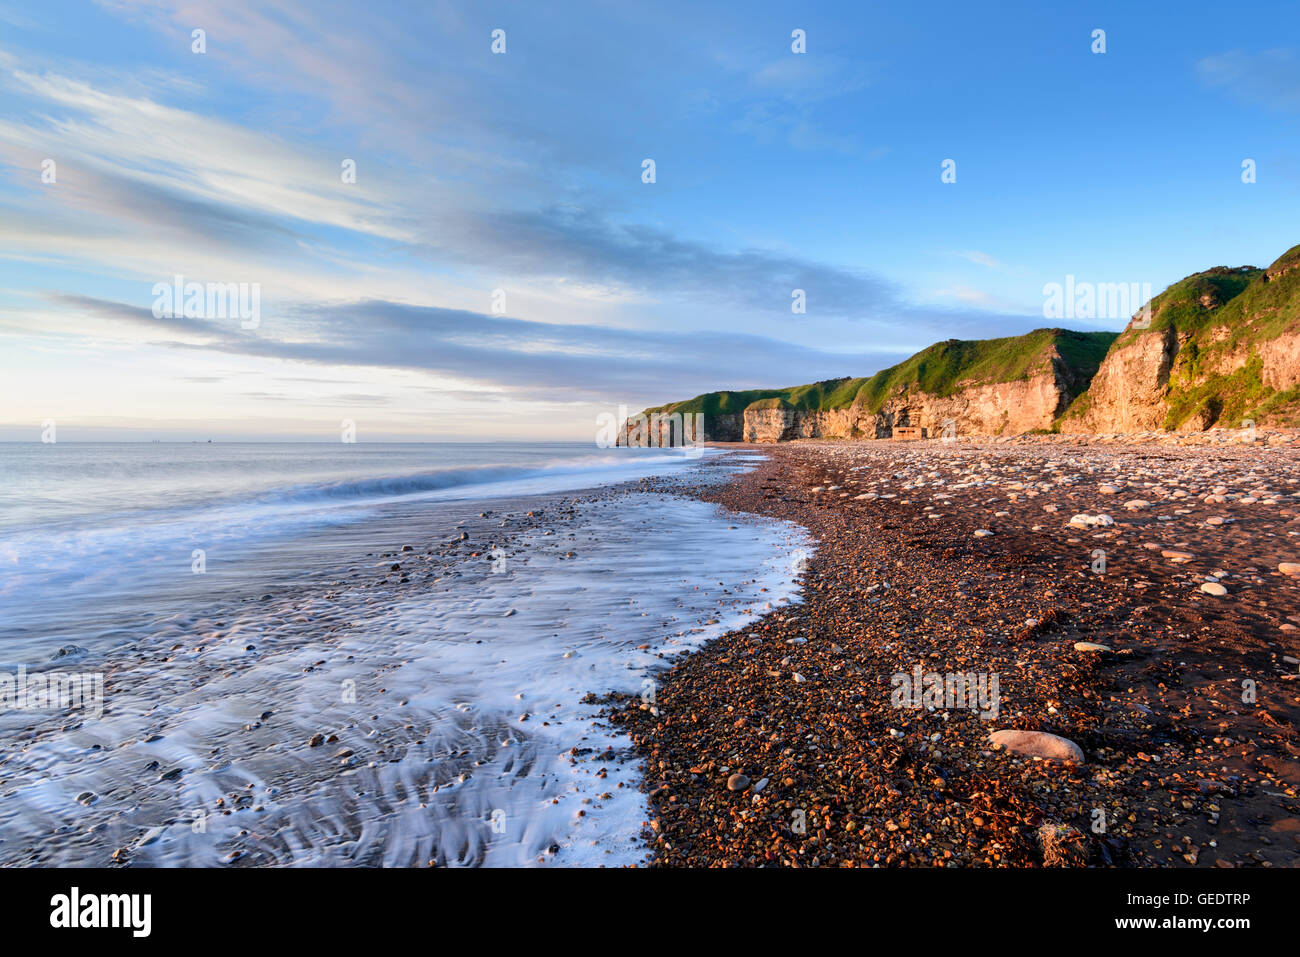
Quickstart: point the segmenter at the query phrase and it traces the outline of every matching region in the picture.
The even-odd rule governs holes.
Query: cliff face
[[[1072,405],[1060,422],[1061,431],[1077,433],[1133,432],[1159,429],[1194,431],[1213,427],[1238,428],[1249,424],[1291,427],[1300,423],[1300,271],[1300,246],[1288,251],[1267,269],[1218,267],[1189,277],[1170,287],[1152,301],[1149,328],[1132,325],[1114,342],[1086,394]]]
[[[1049,428],[1089,382],[1114,334],[1038,330],[1024,336],[974,342],[955,340],[935,344],[900,364],[865,379],[839,379],[783,390],[714,393],[647,411],[645,420],[634,416],[625,432],[628,444],[635,444],[641,435],[653,435],[663,445],[670,430],[664,416],[702,414],[708,441],[776,442],[807,438],[889,438],[898,426],[920,427],[930,435],[1004,435]]]
[[[1177,351],[1177,336],[1170,330],[1140,335],[1123,348],[1111,352],[1103,363],[1085,396],[1081,397],[1080,403],[1060,425],[1062,432],[1137,432],[1161,428],[1166,414],[1164,398],[1168,391],[1168,381],[1173,358]]]
[[[946,398],[922,393],[890,399],[882,409],[882,418],[877,431],[883,438],[894,425],[920,425],[931,435],[941,434],[944,421],[952,420],[956,435],[992,435],[1017,434],[1038,429],[1050,429],[1054,420],[1073,398],[1068,381],[1054,363],[1048,369],[1026,380],[968,387]]]
[[[950,422],[953,435],[1004,435],[1048,428],[1073,397],[1054,370],[1023,381],[973,386],[946,397],[920,392],[905,392],[889,399],[874,413],[860,405],[822,411],[783,409],[747,409],[742,416],[745,442],[774,442],[808,438],[890,438],[895,426],[920,426],[932,437],[944,434],[945,423]]]

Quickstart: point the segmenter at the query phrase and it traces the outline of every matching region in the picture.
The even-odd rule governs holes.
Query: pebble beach
[[[1295,723],[1300,714],[1300,473],[1291,433],[1269,433],[1246,443],[1223,436],[1046,436],[947,442],[802,442],[760,447],[764,460],[724,481],[650,480],[642,483],[807,527],[816,543],[802,567],[803,600],[732,631],[660,672],[653,706],[636,696],[609,698],[607,716],[627,733],[645,763],[644,786],[652,810],[643,830],[656,866],[923,867],[1008,866],[1273,867],[1300,862],[1300,770]],[[968,676],[996,702],[899,695],[898,686],[922,675]]]

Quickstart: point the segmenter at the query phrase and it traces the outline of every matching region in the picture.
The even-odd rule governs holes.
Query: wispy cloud
[[[303,305],[297,318],[311,327],[312,337],[272,336],[267,323],[254,334],[239,329],[237,323],[155,317],[149,309],[85,297],[59,296],[57,301],[72,313],[143,329],[152,343],[228,354],[283,359],[326,366],[416,371],[476,381],[522,400],[561,397],[601,400],[624,395],[640,398],[725,385],[736,388],[780,384],[860,373],[898,361],[896,352],[839,353],[795,346],[760,336],[713,331],[669,338],[653,332],[593,326],[533,322],[460,311],[376,301],[337,305]]]
[[[197,418],[223,396],[308,409],[339,401],[413,417],[428,403],[483,403],[486,417],[532,401],[658,401],[720,387],[779,385],[875,371],[936,337],[1008,334],[1029,319],[992,313],[993,302],[964,286],[925,302],[874,264],[865,241],[837,242],[834,209],[801,221],[771,189],[839,164],[855,176],[890,150],[851,115],[891,78],[882,65],[821,29],[806,55],[788,54],[788,26],[735,29],[731,16],[696,8],[591,4],[561,18],[531,7],[510,11],[508,56],[493,56],[488,37],[502,12],[453,2],[379,4],[363,13],[342,0],[100,0],[121,33],[73,57],[35,36],[55,29],[38,10],[24,11],[27,48],[0,55],[0,265],[8,269],[0,309],[9,355],[45,355],[56,370],[94,354],[102,378],[83,387],[110,400],[135,389],[137,410],[154,406],[159,383]],[[257,283],[263,321],[257,330],[201,319],[155,319],[148,308],[152,285],[180,274],[193,281]],[[654,187],[639,182],[641,159],[659,156],[662,178]],[[187,37],[196,26],[207,30],[207,54],[190,55]],[[744,183],[750,162],[775,164],[762,184]],[[486,314],[498,287],[509,294],[505,315]],[[992,255],[958,253],[985,268],[1003,268]],[[808,314],[790,311],[795,289],[807,293]],[[57,183],[39,179],[45,159],[57,162]],[[356,183],[340,178],[344,159],[357,161]]]
[[[994,269],[1001,269],[1005,268],[1003,264],[994,257],[986,253],[976,250],[965,250],[954,254],[972,263]]]
[[[1287,47],[1251,53],[1235,50],[1201,59],[1197,64],[1198,75],[1209,85],[1227,90],[1241,101],[1279,111],[1300,111],[1300,58],[1295,49]]]
[[[189,111],[102,91],[66,77],[17,72],[12,77],[24,92],[63,112],[22,121],[0,120],[0,161],[35,170],[46,153],[58,158],[58,183],[27,202],[29,219],[0,229],[0,241],[23,246],[26,256],[74,257],[121,269],[128,259],[147,277],[187,270],[204,274],[266,275],[270,294],[287,270],[337,272],[339,238],[321,230],[343,230],[425,261],[542,284],[554,292],[587,299],[693,299],[746,310],[787,311],[792,289],[803,288],[816,298],[822,315],[863,319],[898,308],[898,296],[889,284],[867,272],[764,249],[726,249],[678,235],[662,226],[616,221],[588,206],[573,204],[503,208],[486,199],[445,191],[432,179],[414,186],[401,177],[363,169],[359,184],[342,184],[337,159]],[[284,295],[300,296],[315,283],[302,276],[283,276]],[[332,283],[323,287],[322,299],[337,298],[341,291]],[[30,242],[38,216],[45,242]]]
[[[602,285],[613,294],[630,292],[669,299],[702,299],[714,303],[788,314],[792,289],[803,288],[818,300],[818,309],[832,316],[855,319],[877,316],[899,305],[898,293],[889,283],[866,272],[812,261],[776,251],[756,249],[729,250],[678,236],[665,229],[640,223],[615,223],[592,209],[573,206],[557,206],[531,211],[497,211],[459,220],[454,241],[435,247],[439,256],[470,256],[490,261],[504,273],[564,281],[581,280]]]

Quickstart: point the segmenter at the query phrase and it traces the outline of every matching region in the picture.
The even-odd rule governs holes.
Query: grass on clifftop
[[[824,409],[837,408],[844,383],[863,380],[835,379],[784,389],[725,391],[707,393],[688,400],[647,409],[645,413],[702,413],[708,416],[743,413],[747,408]],[[843,403],[846,407],[851,401],[851,395],[849,400]]]
[[[948,340],[934,344],[902,362],[868,377],[835,379],[784,389],[711,392],[689,400],[645,410],[662,413],[741,414],[747,409],[783,409],[818,411],[847,408],[856,404],[875,414],[892,395],[915,390],[946,397],[966,387],[1022,380],[1048,368],[1053,346],[1081,388],[1092,378],[1116,335],[1109,332],[1079,332],[1057,329],[1040,329],[1020,336],[983,340]]]
[[[1129,326],[1116,342],[1114,348],[1122,348],[1139,335],[1174,328],[1178,333],[1195,335],[1207,329],[1218,328],[1224,330],[1215,337],[1215,342],[1232,349],[1247,340],[1258,341],[1273,338],[1300,326],[1300,244],[1286,252],[1265,270],[1250,266],[1234,267],[1217,267],[1194,274],[1172,285],[1151,300],[1152,323],[1146,331]]]
[[[857,393],[861,404],[872,412],[878,411],[889,397],[897,392],[915,390],[946,397],[966,387],[1023,380],[1047,368],[1053,345],[1067,366],[1086,381],[1094,375],[1116,334],[1107,332],[1083,333],[1056,329],[1039,329],[1021,336],[975,341],[949,340],[934,344],[900,364],[882,371],[864,382]]]
[[[1144,330],[1130,326],[1121,335],[1113,348],[1121,348],[1142,333],[1160,332],[1171,327],[1181,332],[1192,332],[1205,327],[1215,320],[1216,311],[1240,296],[1264,272],[1254,267],[1216,267],[1187,277],[1173,284],[1151,300],[1151,325]]]
[[[1127,328],[1110,348],[1112,352],[1128,347],[1143,335],[1177,336],[1177,350],[1169,374],[1164,428],[1177,429],[1189,424],[1202,427],[1218,424],[1239,428],[1242,419],[1295,419],[1300,412],[1297,389],[1275,390],[1263,384],[1262,361],[1255,346],[1287,333],[1300,333],[1300,244],[1287,251],[1265,270],[1254,267],[1217,267],[1194,274],[1173,284],[1151,300],[1151,324],[1147,329]],[[1080,396],[1064,416],[1072,418],[1087,412],[1088,396]]]

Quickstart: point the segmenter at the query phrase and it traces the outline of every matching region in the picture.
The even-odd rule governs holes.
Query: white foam
[[[107,715],[65,732],[66,719],[48,719],[24,749],[1,766],[0,861],[100,865],[119,847],[144,864],[212,865],[232,857],[263,864],[373,864],[622,865],[645,859],[640,833],[647,814],[628,740],[596,718],[597,707],[580,703],[586,693],[639,693],[667,655],[687,651],[796,596],[799,559],[811,547],[802,529],[788,523],[743,519],[697,500],[630,492],[579,506],[573,521],[542,525],[511,544],[503,573],[492,574],[486,562],[407,590],[345,589],[327,596],[256,603],[207,620],[176,617],[111,668]],[[2,721],[9,734],[35,719],[26,713]],[[307,747],[316,733],[337,733],[339,742]],[[74,800],[84,790],[98,795],[89,808]],[[404,554],[405,568],[430,559]],[[35,860],[19,849],[39,847]],[[181,777],[158,780],[176,767]]]

